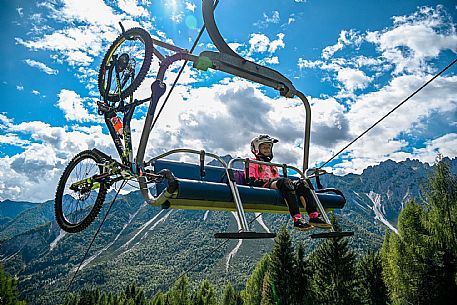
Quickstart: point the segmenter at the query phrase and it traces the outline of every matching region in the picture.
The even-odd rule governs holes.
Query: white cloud
[[[67,63],[71,66],[80,68],[81,66],[90,67],[95,60],[99,61],[108,47],[120,33],[118,22],[121,21],[126,29],[133,27],[139,27],[140,23],[135,21],[124,13],[120,14],[116,14],[111,7],[105,4],[103,0],[86,1],[70,0],[62,0],[62,6],[55,6],[48,2],[39,3],[38,6],[46,10],[44,14],[50,19],[53,19],[65,25],[60,30],[55,30],[46,25],[34,25],[38,30],[32,39],[27,40],[19,37],[15,38],[15,42],[33,50],[43,50],[52,51],[50,56],[57,62],[62,64]],[[144,16],[145,10],[142,6],[137,5],[137,1],[131,0],[120,0],[119,5],[129,13],[135,17]],[[148,30],[153,29],[151,21],[147,21],[143,24]],[[33,24],[43,22],[43,17],[39,20],[31,19]],[[80,79],[84,79],[84,75],[79,75]]]
[[[119,6],[122,10],[130,15],[135,16],[149,16],[149,14],[147,10],[143,7],[137,5],[137,0],[118,0],[118,4]]]
[[[297,64],[300,69],[313,68],[315,68],[320,66],[324,63],[321,61],[311,61],[301,58],[299,58]]]
[[[147,158],[177,147],[186,147],[211,152],[222,155],[229,153],[233,156],[249,156],[249,140],[257,134],[267,133],[277,137],[282,141],[275,146],[275,160],[295,165],[301,169],[302,157],[304,110],[300,100],[280,97],[274,99],[265,95],[258,85],[235,78],[225,80],[210,87],[193,88],[180,85],[176,88],[151,134],[150,140],[154,145],[149,145],[146,152]],[[115,155],[114,148],[108,135],[102,133],[102,126],[86,127],[53,127],[41,122],[27,122],[15,125],[4,114],[0,120],[9,122],[8,132],[11,136],[24,134],[29,135],[34,144],[21,143],[27,149],[24,153],[0,159],[0,172],[11,173],[8,177],[0,175],[0,183],[6,186],[7,194],[0,193],[0,198],[22,199],[27,198],[49,199],[52,195],[59,176],[71,156],[84,149],[95,147]],[[445,154],[455,154],[456,135],[431,136],[426,149],[407,154],[401,152],[408,145],[407,140],[397,139],[398,135],[409,130],[414,133],[416,123],[426,119],[430,113],[454,113],[457,107],[454,93],[457,77],[443,78],[400,113],[396,114],[354,145],[347,153],[346,159],[336,167],[336,173],[360,172],[365,168],[388,158],[416,157],[427,161],[436,149]],[[333,98],[322,99],[310,98],[312,110],[312,129],[310,155],[310,166],[328,159],[336,150],[370,125],[415,86],[424,79],[418,78],[413,79],[405,76],[378,92],[363,95],[348,110]],[[73,91],[61,91],[61,101],[77,101],[76,105],[68,102],[66,113],[72,111],[80,117],[89,112],[82,107],[83,99]],[[134,148],[138,145],[144,122],[141,114],[146,110],[144,105],[136,110],[139,116],[132,120]],[[146,81],[138,96],[149,95],[150,79]],[[38,175],[46,169],[47,182],[36,182],[33,177]],[[50,155],[46,161],[42,154]],[[190,157],[179,156],[184,161]],[[52,147],[45,150],[41,147]]]
[[[181,12],[173,14],[170,18],[175,23],[181,23],[184,17],[184,14]]]
[[[29,59],[27,59],[23,61],[29,65],[29,66],[37,68],[45,73],[50,75],[54,75],[58,74],[58,70],[53,69],[44,64],[44,63]]]
[[[372,78],[365,75],[366,74],[362,71],[348,68],[344,68],[340,70],[339,70],[337,74],[337,78],[344,86],[347,90],[352,91],[353,91],[357,89],[363,89],[367,87],[368,85],[372,80]]]
[[[274,57],[266,58],[265,61],[268,65],[269,64],[279,64],[279,58],[276,56],[272,56]]]
[[[122,21],[122,16],[118,15],[115,15],[112,8],[105,4],[103,0],[82,1],[78,0],[63,0],[65,6],[60,10],[55,12],[54,18],[67,21],[73,20],[78,21],[86,22],[90,24],[97,25],[113,26],[117,27],[119,21]]]
[[[22,139],[18,136],[14,134],[10,133],[7,134],[0,134],[0,143],[2,144],[6,144],[13,145],[18,147],[22,147],[27,145],[31,142],[25,139]]]
[[[86,108],[82,105],[89,99],[83,99],[75,92],[70,90],[62,89],[58,95],[59,99],[56,105],[63,111],[67,120],[71,121],[84,122],[96,121],[99,119],[94,114],[90,114]]]
[[[280,18],[279,13],[278,11],[273,11],[271,17],[270,17],[264,13],[265,21],[268,22],[272,23],[276,23],[276,24],[280,22]]]
[[[368,32],[363,34],[353,30],[342,30],[336,44],[323,49],[320,60],[299,59],[297,64],[300,69],[319,69],[326,72],[322,75],[323,81],[334,80],[338,81],[337,87],[341,89],[336,95],[341,98],[355,99],[354,90],[361,89],[369,89],[368,85],[373,84],[381,88],[382,83],[375,83],[379,79],[383,80],[383,76],[389,77],[404,74],[431,74],[436,72],[435,68],[426,62],[435,58],[445,50],[451,50],[457,53],[457,36],[454,25],[448,18],[440,5],[435,8],[422,7],[415,13],[409,16],[394,17],[394,25],[381,31]],[[375,47],[379,55],[371,57],[357,54],[363,43],[365,48]],[[351,58],[347,57],[348,52],[342,53],[341,57],[336,57],[337,52],[345,48],[350,52]]]
[[[96,26],[83,26],[78,28],[68,28],[64,30],[60,30],[44,36],[40,39],[33,41],[25,41],[19,38],[15,38],[17,42],[29,48],[36,50],[47,50],[63,52],[78,51],[84,52],[93,56],[98,55],[100,53],[103,40],[99,39],[106,33]]]
[[[285,35],[282,33],[278,33],[277,36],[278,38],[276,40],[272,40],[268,49],[269,52],[272,53],[277,52],[275,51],[279,48],[284,48],[285,46],[285,45],[283,40]]]
[[[445,156],[457,156],[457,133],[449,133],[437,138],[430,140],[425,143],[426,147],[422,148],[413,148],[413,154],[422,160],[431,164],[434,162],[437,155],[439,152]]]
[[[100,126],[80,128],[76,127],[70,128],[54,127],[40,121],[32,121],[15,125],[11,123],[8,127],[6,136],[0,136],[11,145],[21,147],[24,151],[13,156],[0,157],[0,199],[25,200],[35,202],[41,202],[52,199],[60,176],[70,159],[80,151],[96,147],[112,155],[116,153],[108,135],[104,135]],[[6,121],[13,122],[9,118],[3,117]],[[23,140],[24,136],[31,140]]]
[[[394,27],[382,31],[368,32],[366,36],[366,40],[376,45],[385,60],[395,65],[394,73],[397,74],[404,72],[413,73],[423,72],[427,67],[424,61],[428,59],[437,57],[443,50],[450,50],[457,53],[457,34],[455,30],[455,26],[448,20],[442,7],[438,5],[436,9],[428,7],[423,7],[415,13],[409,16],[400,16],[394,17]]]
[[[457,47],[455,27],[438,5],[437,9],[421,7],[414,15],[394,17],[394,25],[379,32],[369,32],[363,35],[349,35],[342,30],[337,44],[324,49],[321,59],[315,60],[300,58],[297,64],[300,69],[315,69],[320,72],[324,71],[323,80],[338,80],[336,87],[342,90],[335,95],[337,103],[345,102],[346,109],[341,110],[345,120],[337,119],[332,126],[348,126],[347,133],[341,128],[339,142],[331,145],[331,141],[327,141],[326,152],[318,144],[311,153],[312,158],[326,160],[352,139],[359,135],[433,76],[437,72],[430,63],[444,51],[449,50],[456,52]],[[343,174],[350,172],[360,173],[367,167],[388,159],[400,161],[410,158],[418,159],[423,162],[433,162],[438,152],[450,157],[456,157],[455,144],[457,103],[455,92],[457,85],[457,76],[442,76],[434,81],[368,133],[346,150],[341,162],[335,166],[336,173]],[[367,57],[358,54],[359,47],[363,42],[370,47],[375,46],[380,56]],[[336,57],[336,52],[345,48],[351,48],[351,57],[346,57],[346,53],[341,52],[341,57]],[[419,139],[425,142],[423,148],[413,148]],[[374,81],[387,77],[386,84]],[[315,113],[316,108],[313,108],[313,127],[316,119]],[[323,122],[331,121],[330,112]],[[363,90],[357,95],[352,92],[358,89]],[[321,128],[319,120],[316,127]],[[368,86],[376,83],[376,87]],[[339,134],[336,130],[331,133]]]
[[[283,40],[285,35],[282,33],[277,34],[278,39],[274,40],[270,41],[270,40],[267,36],[263,34],[254,33],[250,35],[249,43],[250,45],[249,54],[251,54],[255,52],[262,53],[267,52],[267,51],[272,54],[273,53],[277,51],[277,49],[286,47]]]
[[[13,120],[7,117],[4,113],[0,113],[0,120],[1,124],[0,125],[0,129],[8,127],[12,125],[13,124]]]
[[[193,12],[195,11],[196,5],[194,3],[186,1],[185,4],[186,9]]]
[[[237,43],[231,42],[233,43],[228,43],[228,45],[233,51],[237,52],[238,49],[244,47],[244,44],[238,43]]]
[[[266,13],[263,13],[263,19],[256,22],[253,25],[258,28],[263,29],[267,28],[269,25],[270,24],[278,24],[280,21],[280,16],[279,11],[272,11],[270,15]]]
[[[360,172],[369,165],[374,165],[384,160],[390,159],[401,161],[407,158],[414,158],[424,162],[432,162],[438,151],[449,157],[456,157],[454,145],[455,141],[455,133],[447,122],[455,120],[454,116],[457,110],[457,100],[455,96],[455,88],[457,84],[457,76],[438,78],[409,101],[399,108],[377,126],[351,146],[347,151],[347,160],[336,166],[339,174],[351,172]],[[402,76],[392,80],[390,84],[376,92],[360,95],[355,102],[345,114],[349,124],[351,137],[354,138],[363,132],[425,82],[431,76]],[[426,148],[420,149],[414,149],[412,153],[404,152],[410,145],[411,138],[426,138]],[[439,127],[430,127],[437,118],[443,122]]]
[[[77,50],[73,51],[68,51],[64,53],[67,57],[67,61],[70,66],[87,66],[91,64],[93,60],[93,58],[87,55],[87,53]]]
[[[251,34],[249,42],[250,46],[250,52],[267,52],[270,41],[268,37],[266,35],[262,34],[257,34],[253,33],[255,34]]]
[[[348,31],[344,30],[342,30],[339,37],[337,42],[335,45],[329,46],[323,49],[322,53],[322,57],[327,60],[328,59],[333,56],[336,52],[342,49],[345,45],[356,44],[360,44],[361,40],[361,38],[359,34],[353,30]]]

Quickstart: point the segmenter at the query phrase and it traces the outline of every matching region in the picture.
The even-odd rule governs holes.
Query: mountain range
[[[55,304],[62,302],[66,293],[96,285],[103,289],[118,291],[133,281],[150,294],[167,289],[182,272],[186,272],[194,284],[205,278],[221,288],[229,280],[238,290],[242,288],[258,260],[272,249],[274,240],[215,240],[213,234],[219,232],[238,231],[238,225],[232,212],[167,210],[145,205],[139,190],[119,196],[79,270],[70,286],[70,282],[106,212],[115,194],[111,191],[99,216],[89,228],[80,233],[70,234],[61,231],[54,219],[54,209],[52,200],[40,204],[7,200],[0,202],[0,259],[6,271],[19,279],[18,287],[22,298],[27,300],[29,304]],[[357,254],[362,254],[369,250],[377,250],[381,246],[385,230],[396,231],[396,223],[400,210],[412,199],[426,205],[423,189],[432,170],[432,166],[410,159],[399,163],[389,160],[365,169],[361,175],[351,174],[343,176],[327,175],[322,180],[324,186],[339,188],[345,195],[347,202],[345,209],[335,212],[340,226],[355,233],[349,242]],[[293,231],[288,215],[263,214],[255,220],[256,214],[248,213],[248,221],[253,221],[250,225],[256,232],[275,231],[287,224],[295,243],[304,242],[308,254],[320,241],[309,238],[309,233]],[[452,172],[457,173],[457,158],[444,160],[449,163]]]

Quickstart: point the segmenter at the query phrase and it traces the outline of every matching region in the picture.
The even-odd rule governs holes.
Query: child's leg
[[[289,179],[285,178],[279,178],[271,183],[270,188],[272,189],[276,189],[280,191],[281,195],[286,202],[289,209],[290,214],[295,222],[302,217],[299,210],[299,206],[294,186]]]
[[[319,214],[317,210],[317,205],[309,187],[306,181],[300,180],[295,183],[297,195],[298,195],[309,216],[312,218],[318,217]]]
[[[332,225],[327,223],[319,217],[319,214],[317,210],[317,204],[312,194],[312,192],[306,181],[300,180],[295,184],[296,188],[297,194],[302,202],[310,218],[309,223],[314,226],[325,229],[330,229]]]
[[[307,231],[313,229],[313,226],[306,222],[302,217],[300,213],[298,201],[295,190],[294,186],[290,180],[286,178],[280,178],[270,184],[270,188],[277,189],[279,190],[283,198],[288,206],[290,214],[293,220],[295,229],[303,231]]]

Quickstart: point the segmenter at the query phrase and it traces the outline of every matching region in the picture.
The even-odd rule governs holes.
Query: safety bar
[[[322,175],[327,174],[328,172],[322,169],[318,168],[310,168],[305,171],[305,178],[308,179],[321,176]],[[309,174],[309,172],[312,172],[312,174]]]
[[[289,169],[292,169],[298,173],[303,178],[305,178],[305,176],[301,170],[293,166],[281,163],[277,163],[269,162],[262,161],[249,159],[247,160],[244,158],[233,158],[233,159],[229,161],[228,166],[229,169],[233,169],[232,166],[233,163],[238,162],[246,162],[258,164],[273,166],[277,166],[283,168],[285,167]]]
[[[305,177],[306,179],[315,178],[318,183],[318,185],[320,185],[319,176],[323,175],[328,173],[325,170],[317,168],[310,168],[305,171]],[[320,201],[315,191],[313,190],[312,189],[312,194],[319,209],[324,219],[327,224],[331,224],[331,222]],[[334,232],[334,229],[332,225],[331,232]],[[310,174],[308,173],[313,172]]]

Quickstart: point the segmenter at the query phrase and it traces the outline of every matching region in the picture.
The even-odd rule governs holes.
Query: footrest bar
[[[319,233],[313,234],[309,237],[314,238],[336,238],[353,236],[354,234],[354,232],[328,232],[326,233]]]
[[[274,238],[276,237],[276,233],[266,233],[246,232],[235,232],[231,233],[229,232],[227,233],[216,233],[215,232],[214,237],[220,239],[257,239]]]

